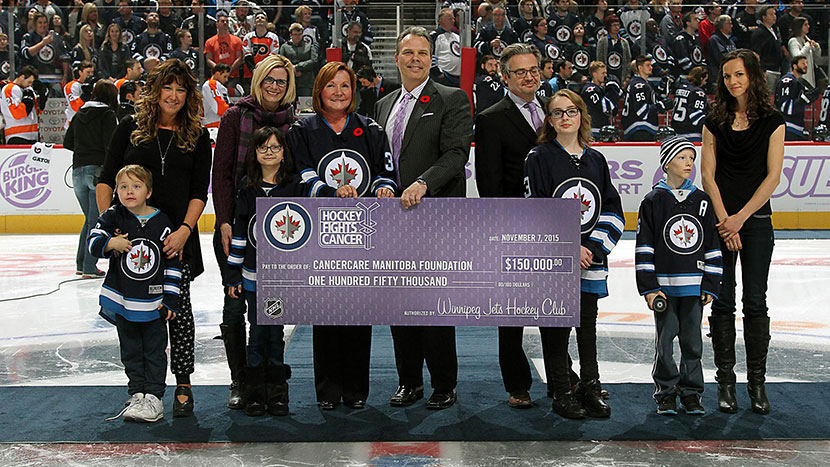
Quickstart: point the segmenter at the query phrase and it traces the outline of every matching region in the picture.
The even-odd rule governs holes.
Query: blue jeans
[[[96,165],[88,165],[73,168],[73,183],[75,195],[85,216],[85,222],[79,236],[79,240],[76,258],[76,270],[88,274],[97,272],[96,264],[98,259],[90,253],[87,248],[87,238],[90,230],[94,228],[99,215],[97,207],[95,187],[95,178],[97,173],[101,167]]]
[[[248,319],[250,324],[249,337],[246,355],[248,367],[259,367],[267,365],[276,366],[283,366],[284,343],[283,338],[283,325],[261,325],[257,324],[257,312],[256,293],[247,291],[244,291],[248,307]]]

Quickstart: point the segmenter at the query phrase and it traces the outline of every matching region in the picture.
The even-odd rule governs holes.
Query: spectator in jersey
[[[777,85],[774,98],[775,105],[784,116],[786,123],[786,131],[785,140],[790,141],[804,141],[809,139],[804,127],[804,111],[806,106],[811,104],[817,98],[818,89],[812,88],[807,92],[802,80],[808,70],[808,62],[805,56],[795,56],[791,63],[791,71],[783,76]]]
[[[227,64],[219,63],[213,67],[211,78],[205,81],[202,87],[203,116],[202,123],[206,128],[218,128],[222,116],[230,106],[226,85],[229,79],[230,73],[230,68]]]
[[[74,40],[69,33],[66,27],[64,26],[62,16],[56,15],[51,18],[50,23],[50,30],[52,31],[63,40],[64,43],[67,47],[74,44]]]
[[[810,88],[814,88],[816,84],[815,72],[816,58],[821,55],[821,47],[818,42],[810,39],[807,35],[810,29],[810,21],[806,18],[800,17],[794,19],[791,24],[791,35],[787,44],[791,57],[802,56],[806,58],[807,62],[807,70],[800,79],[808,83]]]
[[[205,7],[205,0],[191,0],[191,15],[184,19],[181,26],[182,29],[186,29],[190,32],[193,39],[193,43],[198,50],[202,51],[205,40],[217,34],[217,20],[213,16],[206,14]],[[199,16],[204,14],[204,30],[205,36],[203,39],[199,34]]]
[[[98,67],[101,75],[110,79],[115,80],[121,77],[125,69],[127,59],[131,57],[128,47],[122,43],[122,32],[121,28],[118,24],[112,23],[107,28],[107,32],[99,54]]]
[[[728,52],[736,49],[735,43],[730,39],[733,26],[732,19],[727,15],[720,15],[714,20],[715,31],[711,36],[706,46],[710,75],[716,75],[720,67],[721,59]]]
[[[674,104],[672,115],[671,126],[679,136],[682,136],[693,142],[702,142],[702,129],[705,118],[708,112],[708,105],[705,90],[710,74],[706,67],[698,66],[691,70],[686,79],[675,92]]]
[[[358,2],[357,0],[342,0],[343,7],[341,10],[341,19],[342,35],[345,39],[348,35],[347,25],[352,22],[356,21],[361,24],[361,34],[359,40],[371,48],[373,41],[373,35],[369,18],[366,13],[356,6]],[[329,16],[330,29],[334,29],[334,13]],[[334,30],[332,34],[336,33]]]
[[[520,0],[518,7],[518,16],[510,22],[520,42],[527,42],[532,34],[531,23],[535,16],[541,16],[541,12],[537,12],[535,2],[534,0]]]
[[[254,29],[254,22],[255,18],[250,9],[250,3],[246,0],[239,0],[233,9],[230,18],[231,33],[243,39],[248,33]]]
[[[553,93],[561,89],[567,89],[567,83],[573,73],[573,65],[569,60],[560,59],[555,62],[553,67],[555,72],[554,76],[550,81]]]
[[[570,12],[570,0],[555,0],[556,9],[548,19],[548,32],[553,38],[561,50],[571,40],[573,33],[573,26],[580,20],[577,16]],[[550,57],[555,59],[560,57]]]
[[[660,28],[660,35],[667,40],[671,40],[683,29],[682,20],[682,0],[670,0],[669,5],[669,12],[661,19],[659,24]]]
[[[585,34],[585,25],[580,22],[573,25],[573,31],[572,40],[566,44],[563,57],[573,63],[575,71],[575,75],[572,79],[576,82],[582,82],[587,81],[588,69],[591,61],[595,52],[595,47],[588,43]]]
[[[147,58],[155,58],[161,60],[165,60],[173,50],[173,46],[171,41],[167,34],[160,30],[160,23],[159,14],[153,11],[148,13],[146,17],[147,29],[139,35],[133,42],[132,48],[133,58],[143,63],[145,68],[148,68],[144,61]]]
[[[305,40],[309,41],[319,49],[319,46],[321,39],[320,33],[317,27],[311,22],[312,12],[311,8],[305,5],[301,5],[295,9],[294,15],[297,22],[303,26],[303,36],[309,38]]]
[[[9,42],[8,35],[4,33],[0,32],[0,81],[7,81],[9,78],[10,67],[9,46]]]
[[[143,88],[138,81],[127,81],[121,84],[121,88],[117,90],[119,98],[119,104],[117,112],[117,118],[120,121],[127,117],[135,114],[135,104]]]
[[[171,57],[182,61],[195,72],[196,69],[199,65],[201,52],[192,46],[192,36],[189,30],[185,29],[178,29],[176,32],[176,36],[179,46],[171,53]]]
[[[303,26],[298,23],[293,23],[289,28],[290,36],[290,40],[282,44],[279,49],[279,54],[289,59],[294,66],[296,79],[297,96],[310,96],[312,92],[316,69],[319,62],[318,49],[312,42],[303,40]]]
[[[698,32],[701,46],[704,51],[704,57],[708,58],[706,46],[710,38],[715,32],[715,21],[721,14],[722,10],[720,6],[717,2],[709,2],[704,8],[704,10],[706,17],[700,21]]]
[[[479,31],[475,40],[475,46],[480,54],[491,54],[498,58],[506,46],[518,42],[518,38],[515,32],[507,25],[505,11],[502,7],[493,8],[493,24]]]
[[[758,28],[758,24],[756,16],[758,3],[758,0],[745,0],[744,8],[735,15],[733,27],[733,37],[737,48],[750,48],[751,44],[751,34]]]
[[[536,17],[531,22],[531,34],[527,42],[533,45],[539,50],[542,57],[556,60],[565,55],[564,51],[554,39],[554,38],[547,34],[549,29],[547,21],[541,17]]]
[[[651,59],[640,54],[635,60],[636,73],[628,83],[622,113],[622,125],[625,141],[654,141],[654,134],[658,131],[659,118],[658,113],[666,111],[671,105],[665,101],[658,102],[656,92],[648,81],[652,71]]]
[[[160,29],[171,38],[175,37],[178,29],[182,22],[182,18],[178,10],[174,8],[172,0],[159,0],[158,4],[159,6],[158,10],[160,25]]]
[[[548,98],[552,97],[553,93],[551,82],[555,79],[554,65],[554,61],[547,57],[543,57],[540,62],[541,83],[539,88],[537,91],[537,95],[544,98]]]
[[[251,75],[257,63],[258,63],[270,55],[278,54],[280,46],[280,39],[275,33],[268,30],[267,15],[263,12],[258,12],[254,17],[254,29],[245,35],[242,39],[242,48],[244,67],[244,71],[243,76]],[[243,85],[247,93],[250,87],[247,81]]]
[[[591,117],[592,134],[596,138],[599,134],[601,127],[608,125],[613,125],[612,119],[616,113],[622,92],[619,83],[613,80],[607,80],[607,67],[604,63],[597,61],[593,61],[589,66],[590,81],[583,88],[580,95],[586,104],[589,113]]]
[[[125,45],[131,48],[135,38],[145,30],[147,26],[144,20],[140,17],[133,14],[133,10],[131,0],[118,0],[118,10],[119,16],[114,18],[113,23],[117,24],[121,27],[123,36],[122,39]]]
[[[475,32],[479,33],[487,27],[492,25],[494,21],[493,16],[493,6],[486,2],[482,2],[479,6],[477,12],[477,18],[475,24]]]
[[[347,64],[350,68],[355,69],[372,64],[372,53],[370,47],[361,41],[362,29],[361,23],[357,21],[352,21],[347,26],[347,35],[342,45],[342,61]]]
[[[244,171],[244,163],[253,133],[263,126],[274,126],[284,132],[296,121],[295,113],[296,89],[293,65],[287,58],[279,55],[272,55],[261,61],[254,70],[251,86],[251,95],[242,98],[222,116],[215,144],[212,180],[213,201],[216,217],[213,240],[213,247],[222,278],[222,284],[226,283],[229,276],[227,259],[232,238],[231,226],[236,197]],[[246,330],[245,323],[246,307],[244,298],[233,298],[225,294],[220,328],[231,375],[228,407],[232,409],[244,408],[240,387],[242,371],[246,364]]]
[[[780,71],[783,58],[782,45],[782,37],[776,25],[776,11],[774,6],[766,5],[760,9],[759,13],[760,21],[759,27],[752,33],[751,42],[751,50],[757,53],[760,58],[760,64],[762,68],[766,73],[767,86],[770,92],[774,92],[777,82],[781,75]]]
[[[85,217],[85,222],[80,233],[76,259],[76,274],[80,274],[85,278],[104,277],[105,273],[97,268],[97,258],[88,251],[87,244],[87,237],[96,224],[99,213],[96,201],[96,180],[100,174],[105,160],[107,146],[109,139],[100,136],[113,134],[116,128],[117,90],[109,80],[102,80],[96,83],[88,102],[80,108],[66,131],[63,142],[64,147],[73,152],[72,167],[73,190]]]
[[[596,5],[591,8],[592,12],[588,15],[584,21],[586,38],[589,44],[595,47],[601,37],[604,37],[607,33],[605,25],[605,19],[608,14],[608,0],[597,0]]]
[[[360,102],[356,113],[375,119],[374,108],[376,102],[388,94],[400,88],[400,84],[389,80],[376,73],[374,69],[370,66],[365,66],[357,70],[356,76],[361,85],[360,96]]]
[[[52,18],[56,15],[63,17],[63,13],[58,5],[55,4],[49,0],[36,0],[35,2],[31,3],[27,9],[31,9],[43,14],[47,17],[48,22],[51,24]]]
[[[58,80],[69,75],[70,66],[69,62],[70,58],[65,48],[65,44],[60,36],[48,30],[48,24],[47,17],[41,13],[35,13],[35,30],[23,36],[21,46],[22,64],[34,66],[43,79],[44,75],[54,78],[56,74]]]
[[[242,40],[236,36],[230,34],[229,25],[229,16],[223,11],[219,11],[216,25],[217,29],[217,34],[206,41],[204,47],[205,60],[207,65],[211,70],[217,63],[223,63],[228,64],[231,70],[230,79],[228,83],[229,88],[233,88],[242,81],[240,81],[239,69],[243,62],[243,53]]]
[[[89,25],[85,24],[81,28],[78,35],[78,42],[72,50],[70,54],[71,66],[74,69],[78,69],[79,64],[83,61],[88,61],[93,63],[94,66],[98,61],[98,52],[94,45],[94,35],[92,29]],[[107,76],[98,75],[102,78]],[[97,70],[95,70],[97,75]]]
[[[608,74],[614,76],[617,82],[622,82],[630,75],[630,65],[632,57],[632,47],[629,40],[620,36],[621,21],[616,15],[608,15],[605,19],[605,26],[608,33],[606,37],[600,38],[597,46],[596,59],[601,62],[606,63],[608,70]]]
[[[480,58],[476,77],[473,88],[474,97],[475,115],[488,108],[503,98],[506,92],[499,78],[499,61],[493,55],[485,55]]]
[[[664,77],[674,80],[672,77],[676,63],[666,40],[661,34],[657,21],[653,19],[648,19],[645,24],[646,31],[645,52],[652,57],[653,62],[653,81],[657,81]]]
[[[624,34],[634,45],[638,44],[641,36],[644,32],[646,22],[650,17],[649,11],[645,5],[641,5],[639,0],[630,0],[620,9],[618,14],[621,21]]]
[[[84,25],[89,25],[93,32],[94,40],[94,46],[96,49],[100,48],[106,35],[107,27],[106,25],[99,21],[99,14],[95,3],[85,3],[81,11],[81,18],[78,27],[82,27]]]
[[[445,8],[439,11],[438,20],[438,25],[436,29],[429,34],[434,45],[434,54],[435,58],[431,72],[431,77],[438,82],[447,86],[460,87],[461,61],[461,54],[460,37],[455,31],[455,18],[451,9]]]
[[[697,16],[694,12],[688,12],[682,16],[682,21],[684,29],[674,38],[674,56],[678,58],[678,62],[679,74],[684,75],[690,72],[692,68],[699,66],[705,66],[706,62],[704,58],[697,31],[699,24],[699,20]]]

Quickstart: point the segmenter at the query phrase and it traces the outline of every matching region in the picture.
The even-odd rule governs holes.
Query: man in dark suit
[[[508,88],[508,94],[497,103],[480,113],[476,118],[475,135],[475,160],[477,188],[481,197],[505,197],[524,198],[523,169],[526,155],[536,144],[538,133],[544,121],[546,100],[541,99],[535,95],[540,85],[540,73],[541,53],[532,44],[518,43],[507,46],[500,59],[502,79]],[[499,327],[499,361],[505,390],[509,393],[508,406],[515,408],[528,408],[533,406],[529,392],[532,382],[531,370],[522,345],[523,327]]]
[[[360,96],[360,102],[356,113],[375,119],[374,109],[376,102],[390,93],[400,88],[400,84],[391,81],[377,74],[372,66],[367,65],[362,67],[357,70],[357,77],[361,85]]]
[[[405,29],[398,37],[395,60],[402,78],[402,88],[386,96],[375,105],[377,120],[385,128],[391,145],[394,167],[399,179],[398,185],[405,188],[401,195],[401,204],[407,209],[420,203],[423,197],[465,197],[466,191],[465,168],[472,140],[472,120],[469,99],[463,91],[438,84],[429,79],[432,51],[428,32],[419,26]],[[391,326],[399,378],[399,387],[390,400],[391,406],[408,406],[423,397],[423,365],[426,360],[434,391],[427,403],[427,409],[445,409],[456,403],[457,362],[454,327],[441,326]]]

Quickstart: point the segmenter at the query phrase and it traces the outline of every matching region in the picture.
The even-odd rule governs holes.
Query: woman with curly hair
[[[782,115],[774,109],[766,84],[766,79],[756,55],[748,49],[738,49],[723,56],[713,109],[704,124],[701,168],[704,190],[711,197],[718,224],[723,261],[721,294],[713,303],[709,324],[717,373],[719,410],[728,413],[737,413],[735,362],[736,264],[739,258],[742,264],[743,322],[749,396],[752,411],[766,415],[771,410],[764,386],[767,356],[770,337],[770,321],[766,301],[767,281],[774,241],[769,199],[779,182],[783,164],[785,121]]]
[[[210,179],[211,151],[208,133],[201,125],[202,96],[195,77],[188,66],[179,60],[171,58],[155,68],[148,77],[142,96],[136,104],[137,114],[121,121],[111,138],[101,177],[97,187],[97,201],[100,212],[110,207],[117,171],[127,164],[138,164],[150,170],[154,183],[150,204],[165,213],[178,228],[167,236],[164,242],[163,254],[170,258],[178,255],[183,267],[180,292],[181,307],[175,319],[169,322],[171,369],[177,380],[174,402],[174,417],[189,416],[193,413],[193,396],[191,391],[190,376],[194,368],[194,325],[189,290],[190,281],[204,271],[197,226],[197,222],[205,206]]]

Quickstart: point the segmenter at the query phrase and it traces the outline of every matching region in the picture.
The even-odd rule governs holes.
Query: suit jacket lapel
[[[391,111],[400,95],[400,89],[395,91],[384,97],[393,96],[388,98],[385,103],[380,110],[377,122],[386,129],[387,122],[390,115]]]
[[[526,139],[536,139],[536,134],[519,109],[509,96],[504,96],[506,107],[505,111],[508,117],[507,120],[511,122],[521,133]]]
[[[403,154],[404,150],[409,142],[412,138],[415,132],[415,128],[427,108],[431,105],[430,102],[437,93],[437,91],[430,79],[425,86],[419,98],[414,104],[414,106],[407,123],[401,146],[401,154]]]

